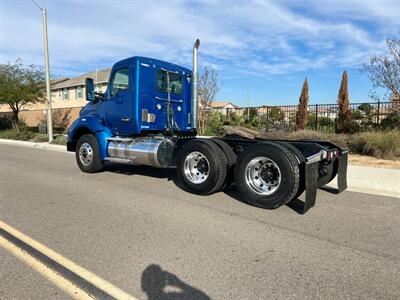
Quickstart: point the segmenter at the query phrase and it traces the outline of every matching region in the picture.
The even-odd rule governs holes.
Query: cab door
[[[108,98],[106,102],[106,119],[113,134],[118,135],[129,135],[133,133],[133,124],[134,120],[132,118],[132,79],[130,75],[131,74],[129,66],[114,69],[110,81],[108,91]]]
[[[184,86],[183,84],[184,76],[180,73],[176,71],[168,70],[157,65],[141,67],[141,86],[143,90],[144,101],[141,104],[141,114],[142,120],[141,130],[147,130],[158,131],[168,129],[174,131],[178,131],[185,127],[183,116],[186,114],[186,108],[183,104]]]

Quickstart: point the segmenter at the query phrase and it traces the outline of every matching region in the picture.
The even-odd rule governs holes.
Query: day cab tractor
[[[68,130],[67,150],[75,152],[77,164],[83,172],[92,173],[101,171],[106,162],[112,162],[151,166],[159,168],[176,167],[177,174],[184,189],[193,193],[205,195],[220,191],[234,183],[241,193],[244,201],[252,205],[269,209],[276,208],[296,199],[305,191],[304,212],[314,205],[318,188],[324,186],[338,175],[338,192],[346,190],[347,155],[348,151],[328,141],[298,140],[252,140],[231,136],[207,138],[197,136],[196,126],[197,120],[198,78],[198,49],[201,41],[196,40],[193,49],[193,70],[171,63],[151,58],[135,56],[118,62],[113,66],[105,93],[95,93],[93,79],[87,78],[85,84],[86,106],[81,110],[79,118],[72,123]]]

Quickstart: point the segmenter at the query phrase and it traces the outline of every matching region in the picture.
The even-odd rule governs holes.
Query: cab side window
[[[110,87],[110,94],[111,96],[115,96],[118,92],[123,90],[127,90],[129,86],[129,68],[124,68],[117,70],[114,74]]]
[[[158,71],[157,72],[157,81],[156,79],[157,90],[161,92],[176,94],[178,95],[182,93],[182,78],[180,74],[166,71],[164,70],[160,70]],[[168,85],[169,82],[169,87]]]

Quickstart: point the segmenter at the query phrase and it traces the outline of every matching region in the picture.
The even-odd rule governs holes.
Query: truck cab
[[[112,68],[106,92],[102,94],[95,94],[93,98],[89,97],[90,102],[81,110],[80,119],[90,116],[102,120],[110,131],[112,135],[125,137],[153,133],[173,132],[178,133],[194,133],[195,129],[192,120],[191,89],[192,72],[188,69],[174,64],[150,58],[135,56],[117,62]],[[89,82],[87,92],[91,92]]]

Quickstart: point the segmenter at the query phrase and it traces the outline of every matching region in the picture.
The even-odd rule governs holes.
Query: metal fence
[[[296,130],[296,116],[298,109],[298,105],[288,105],[284,106],[267,106],[255,107],[233,108],[213,108],[209,110],[215,112],[219,112],[225,124],[237,125],[241,125],[246,123],[267,131],[292,131]],[[400,103],[394,102],[377,102],[373,103],[351,103],[350,108],[353,124],[361,126],[368,126],[372,127],[378,125],[391,111],[400,109]],[[336,130],[339,117],[339,109],[338,104],[316,104],[308,106],[308,118],[307,129],[317,130],[324,132],[333,132]]]

